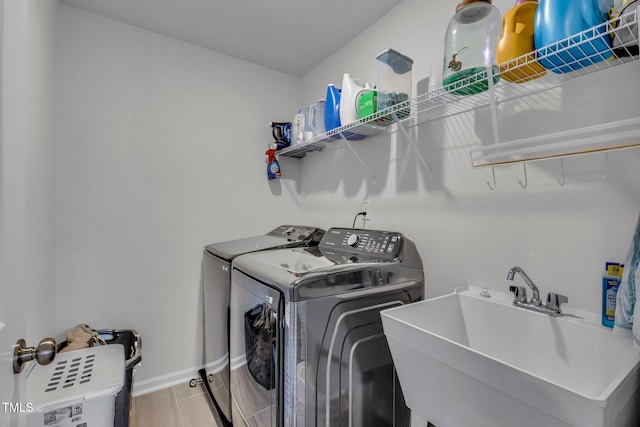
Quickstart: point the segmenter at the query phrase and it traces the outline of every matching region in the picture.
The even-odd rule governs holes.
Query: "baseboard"
[[[199,368],[195,367],[194,368],[186,369],[159,376],[139,381],[134,380],[132,394],[134,397],[150,393],[177,385],[183,383],[187,383],[194,378],[199,378],[198,371]]]
[[[199,371],[203,366],[198,366],[177,371],[163,375],[150,378],[138,381],[134,379],[132,390],[132,394],[134,397],[147,394],[183,383],[187,383],[192,379],[200,379]],[[205,366],[208,373],[217,373],[224,367],[227,356],[210,363]]]

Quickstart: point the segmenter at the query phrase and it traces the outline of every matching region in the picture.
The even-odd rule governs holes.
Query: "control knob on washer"
[[[359,235],[355,234],[351,234],[347,239],[347,245],[351,246],[352,247],[357,247],[357,246],[360,241],[360,239]]]

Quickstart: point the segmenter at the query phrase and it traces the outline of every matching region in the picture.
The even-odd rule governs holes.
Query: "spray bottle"
[[[275,156],[276,148],[277,147],[275,143],[269,144],[269,149],[264,153],[268,156],[267,163],[267,174],[269,180],[279,179],[281,177],[281,173],[279,164]]]

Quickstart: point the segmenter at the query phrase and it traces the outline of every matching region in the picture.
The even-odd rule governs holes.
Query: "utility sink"
[[[640,355],[630,337],[614,335],[611,330],[600,326],[598,315],[563,306],[564,317],[555,317],[513,306],[513,294],[492,291],[488,297],[480,288],[463,287],[448,295],[387,310],[381,312],[384,329],[407,404],[412,410],[437,427],[640,427]]]

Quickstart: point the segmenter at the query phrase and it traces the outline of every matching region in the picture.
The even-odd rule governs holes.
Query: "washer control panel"
[[[325,235],[320,245],[322,247],[352,252],[352,253],[378,256],[385,259],[394,259],[398,257],[400,253],[402,245],[402,233],[374,230],[331,228]]]

